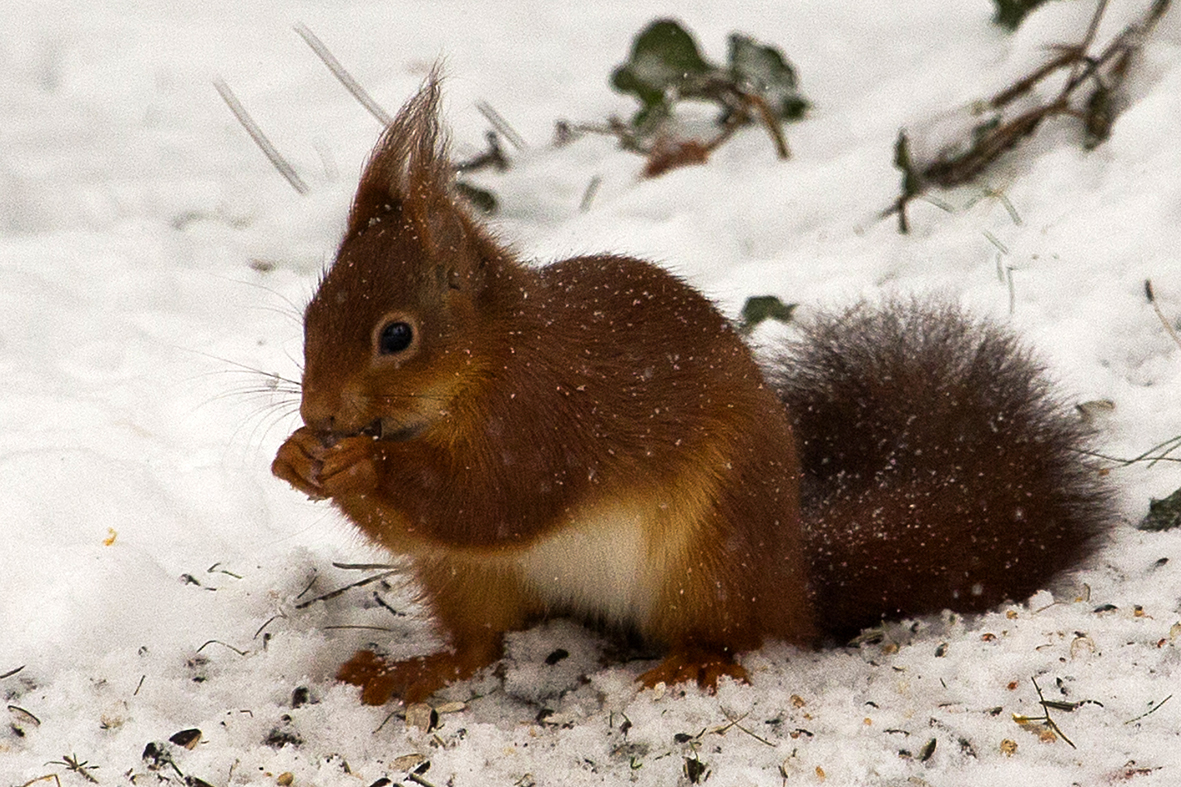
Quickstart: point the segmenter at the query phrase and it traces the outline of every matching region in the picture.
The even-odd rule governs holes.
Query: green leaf
[[[691,34],[676,21],[662,18],[653,22],[635,37],[628,61],[614,70],[611,80],[613,87],[621,92],[635,95],[643,106],[633,121],[634,126],[668,115],[667,96],[687,81],[717,69],[703,59]]]
[[[739,84],[762,96],[778,117],[785,120],[796,120],[802,117],[809,105],[799,92],[795,70],[779,50],[775,47],[762,45],[750,37],[733,32],[729,38],[729,65],[732,78]]]
[[[994,23],[1011,30],[1015,30],[1027,14],[1046,0],[994,0],[996,7],[996,11],[993,19]]]
[[[492,191],[477,187],[466,181],[457,181],[455,184],[456,188],[472,205],[485,214],[494,214],[498,208],[498,200]]]
[[[749,333],[759,324],[769,319],[785,323],[790,322],[797,304],[784,304],[777,296],[753,296],[747,299],[741,314],[743,332]]]
[[[1138,529],[1150,531],[1161,531],[1173,529],[1181,525],[1181,488],[1162,500],[1150,499],[1149,512],[1139,524]]]

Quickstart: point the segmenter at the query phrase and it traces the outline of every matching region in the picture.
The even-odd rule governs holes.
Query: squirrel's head
[[[481,379],[487,359],[488,333],[496,322],[498,284],[512,264],[507,254],[474,220],[457,195],[438,116],[440,93],[438,78],[433,74],[418,94],[404,106],[377,144],[365,169],[350,212],[346,237],[305,313],[305,359],[301,414],[306,425],[327,439],[363,433],[386,439],[411,439],[445,416],[457,396]]]

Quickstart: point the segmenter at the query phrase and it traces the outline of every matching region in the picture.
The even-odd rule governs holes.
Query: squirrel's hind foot
[[[453,682],[465,679],[499,658],[499,653],[483,654],[441,652],[404,661],[388,662],[371,650],[359,650],[349,661],[342,665],[337,674],[337,680],[362,688],[361,701],[369,705],[383,705],[395,696],[410,704],[423,701],[436,691]]]
[[[742,683],[749,683],[748,672],[728,655],[714,651],[700,648],[684,648],[671,651],[660,664],[641,675],[638,679],[646,688],[653,688],[660,682],[670,686],[678,683],[695,682],[703,689],[710,693],[716,692],[718,682],[724,675]]]

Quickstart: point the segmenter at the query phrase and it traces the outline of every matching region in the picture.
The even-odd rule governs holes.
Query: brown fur
[[[500,658],[502,634],[541,616],[570,613],[633,629],[669,649],[666,661],[641,677],[646,684],[694,679],[711,687],[721,675],[746,676],[733,657],[772,638],[805,645],[817,635],[813,599],[825,614],[837,604],[842,625],[894,612],[892,596],[846,592],[845,578],[861,582],[862,565],[839,569],[836,559],[877,563],[876,545],[845,537],[835,517],[843,504],[853,520],[874,503],[858,491],[829,504],[806,535],[799,522],[799,463],[788,415],[739,336],[708,300],[672,275],[644,261],[614,256],[579,257],[537,269],[522,264],[475,222],[456,196],[438,118],[439,86],[434,78],[402,111],[383,137],[363,174],[339,253],[306,311],[302,426],[278,451],[273,472],[313,497],[329,499],[373,541],[410,558],[426,601],[451,647],[424,659],[389,664],[364,651],[342,668],[341,678],[362,686],[365,702],[383,702],[393,694],[415,700]],[[1029,581],[993,586],[997,558],[1017,553],[983,543],[978,555],[990,599],[1023,592],[1065,561],[1033,565]],[[1036,539],[1024,549],[1056,548],[1071,524],[1033,524],[1027,530],[1003,524],[1001,534]],[[837,440],[879,440],[870,424],[850,426],[833,413],[818,420]],[[928,541],[944,550],[960,533],[937,523],[956,506],[936,501]],[[382,350],[379,338],[391,322],[413,327],[413,341],[397,351]],[[1020,424],[1010,437],[1023,465],[1037,460]],[[933,604],[956,603],[945,582],[924,595]],[[914,538],[894,537],[897,565],[906,564]],[[901,569],[890,577],[892,593],[921,580]],[[896,380],[881,379],[883,396],[899,390]],[[946,572],[962,590],[960,568]],[[1031,517],[1046,512],[1028,503]]]
[[[1085,427],[1052,397],[1044,371],[1007,331],[991,323],[972,320],[948,304],[895,301],[877,307],[863,306],[817,318],[779,359],[777,383],[800,438],[805,491],[803,516],[819,622],[824,629],[844,636],[889,617],[916,615],[951,608],[970,613],[1029,596],[1055,575],[1089,555],[1112,518],[1110,492],[1096,471],[1085,467],[1078,452],[1090,437]]]
[[[411,558],[427,601],[455,654],[413,664],[376,666],[369,655],[346,668],[344,677],[366,685],[367,702],[389,690],[416,697],[499,656],[500,635],[538,616],[571,611],[637,629],[675,656],[661,677],[742,674],[732,657],[772,636],[804,645],[814,636],[807,596],[790,425],[740,337],[705,298],[660,268],[638,260],[608,256],[576,258],[538,269],[525,267],[489,237],[456,202],[436,120],[438,88],[433,82],[403,110],[378,147],[362,178],[341,249],[305,314],[305,364],[301,413],[305,424],[279,452],[274,472],[313,496],[330,498],[369,538]],[[585,532],[586,543],[609,548],[615,533],[636,534],[635,563],[647,575],[635,591],[624,576],[626,599],[599,601],[594,588],[567,601],[524,556],[566,531]],[[392,315],[417,327],[416,345],[401,358],[382,358],[373,350],[375,334]],[[380,419],[384,431],[414,433],[410,439],[373,439],[371,425]],[[562,570],[577,570],[576,554]]]

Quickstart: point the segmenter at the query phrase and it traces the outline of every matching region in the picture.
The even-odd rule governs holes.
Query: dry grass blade
[[[394,569],[398,566],[390,563],[346,563],[334,561],[332,563],[333,567],[345,570],[381,570]]]
[[[233,114],[271,163],[300,195],[306,195],[309,189],[305,182],[300,178],[293,168],[282,156],[249,114],[227,84],[222,79],[216,79],[213,84]]]
[[[20,787],[28,787],[39,782],[52,780],[60,787],[61,787],[61,781],[57,774],[47,774],[33,779],[19,786]]]
[[[79,775],[87,781],[94,784],[99,784],[98,780],[88,772],[98,768],[98,766],[89,765],[88,761],[81,760],[74,754],[63,756],[62,760],[52,761],[46,765],[60,765],[67,768],[68,771],[73,772]]]
[[[237,648],[222,641],[221,640],[211,639],[202,644],[196,651],[199,655],[207,646],[215,644],[219,645],[241,656],[247,656],[248,652]]]
[[[315,603],[332,599],[342,595],[352,589],[370,584],[396,574],[401,573],[399,569],[394,569],[363,579],[296,605],[295,609],[303,609]]]
[[[1043,716],[1030,717],[1013,714],[1014,721],[1020,724],[1035,722],[1042,723],[1048,729],[1057,735],[1073,749],[1077,749],[1077,747],[1050,716],[1049,711],[1052,706],[1061,709],[1067,709],[1062,703],[1056,703],[1045,700],[1042,691],[1035,678],[1031,677],[1039,702],[1043,710]]]
[[[1135,457],[1129,458],[1122,458],[1095,451],[1079,451],[1083,455],[1115,463],[1117,467],[1125,467],[1142,462],[1147,462],[1150,467],[1159,462],[1181,462],[1181,458],[1168,456],[1174,451],[1181,447],[1181,435],[1164,441],[1153,446]]]
[[[384,126],[388,126],[393,119],[368,93],[351,75],[335,57],[321,40],[303,23],[298,23],[293,27],[297,32],[332,73],[353,96]]]
[[[1166,331],[1176,344],[1181,348],[1181,337],[1170,323],[1163,313],[1155,297],[1152,285],[1151,280],[1145,280],[1145,290],[1147,298]]]
[[[1156,704],[1151,706],[1149,710],[1138,716],[1125,722],[1125,726],[1139,721],[1155,712],[1172,698],[1172,693]]]
[[[528,147],[523,137],[489,104],[485,101],[478,101],[475,106],[496,131],[518,150],[522,150]]]

